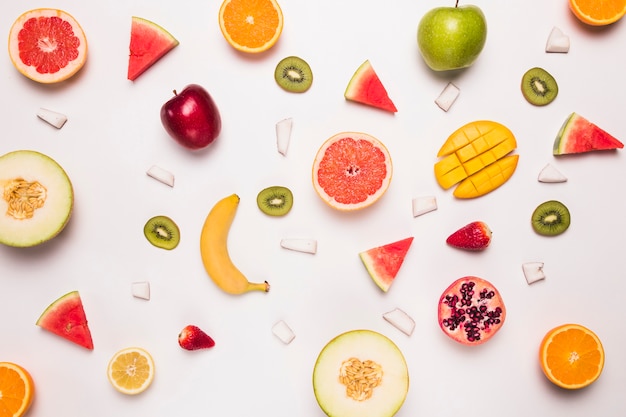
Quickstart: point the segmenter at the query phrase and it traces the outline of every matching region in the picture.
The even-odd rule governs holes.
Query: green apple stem
[[[455,7],[456,9],[458,6],[458,4],[459,0],[456,0]]]

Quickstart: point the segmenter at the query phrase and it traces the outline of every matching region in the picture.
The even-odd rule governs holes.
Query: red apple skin
[[[179,93],[174,92],[174,96],[162,106],[160,113],[162,124],[169,135],[184,147],[193,150],[197,150],[207,147],[219,136],[221,129],[221,119],[219,111],[211,96],[202,86],[195,84],[190,84]]]

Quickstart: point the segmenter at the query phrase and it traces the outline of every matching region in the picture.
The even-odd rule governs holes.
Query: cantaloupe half
[[[132,16],[129,52],[129,58],[127,78],[132,81],[136,79],[171,50],[179,44],[179,41],[160,25],[146,19],[135,16]]]
[[[395,415],[405,401],[409,386],[409,375],[405,358],[395,343],[384,335],[370,330],[352,330],[335,337],[323,348],[316,361],[313,373],[313,382],[314,394],[321,409],[330,417],[389,417]]]
[[[36,151],[28,150],[18,150],[0,156],[0,243],[10,246],[19,247],[27,247],[34,246],[47,241],[54,237],[63,230],[70,218],[72,212],[74,199],[73,188],[68,176],[62,167],[54,160],[48,156]]]

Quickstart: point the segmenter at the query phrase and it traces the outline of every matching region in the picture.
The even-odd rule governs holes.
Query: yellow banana
[[[227,242],[230,229],[238,207],[240,199],[237,194],[233,194],[218,201],[208,214],[202,229],[200,241],[200,250],[203,264],[209,276],[218,287],[229,294],[240,294],[256,290],[268,292],[270,287],[267,281],[263,283],[251,283],[233,263],[228,252]]]

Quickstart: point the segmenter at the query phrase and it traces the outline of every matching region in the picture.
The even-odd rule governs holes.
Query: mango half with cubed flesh
[[[64,228],[68,222],[72,212],[74,199],[73,188],[68,176],[64,170],[55,160],[39,152],[28,150],[18,150],[0,156],[0,243],[8,246],[19,247],[31,247],[47,241],[58,235]]]
[[[485,120],[479,120],[464,125],[450,135],[439,151],[437,156],[441,158],[434,166],[435,177],[442,188],[448,189],[457,184],[453,194],[456,198],[474,198],[487,194],[504,184],[513,174],[517,166],[519,155],[511,154],[516,148],[517,144],[515,136],[507,127],[497,122]]]

